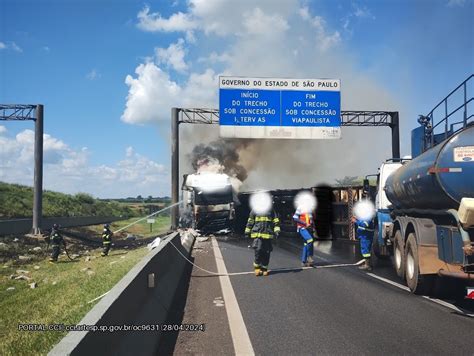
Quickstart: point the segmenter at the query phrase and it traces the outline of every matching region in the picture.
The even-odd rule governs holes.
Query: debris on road
[[[148,243],[147,247],[150,251],[159,246],[160,242],[161,242],[161,238],[159,237],[158,237],[149,244]]]
[[[131,234],[127,234],[127,235],[125,239],[125,240],[132,241],[136,240],[137,238],[136,236]]]

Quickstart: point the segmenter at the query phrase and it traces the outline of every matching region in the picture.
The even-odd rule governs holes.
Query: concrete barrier
[[[185,256],[189,256],[195,236],[191,234],[185,234],[181,237],[179,233],[175,232],[162,239],[159,246],[147,255],[115,285],[109,293],[80,321],[78,325],[96,325],[100,331],[71,331],[50,351],[49,355],[85,355],[89,354],[100,355],[151,355],[155,353],[158,347],[162,334],[160,327],[167,319],[167,315],[186,264],[187,263],[174,246]],[[144,331],[108,331],[116,326],[120,327],[133,325],[143,327]],[[147,328],[156,330],[146,331]]]
[[[43,218],[42,225],[42,229],[50,229],[55,222],[62,227],[70,227],[94,225],[113,222],[114,221],[122,220],[125,218],[115,217],[93,216],[86,217],[59,217]],[[22,219],[0,220],[0,235],[23,234],[31,232],[32,226],[32,219],[26,218],[28,219]]]

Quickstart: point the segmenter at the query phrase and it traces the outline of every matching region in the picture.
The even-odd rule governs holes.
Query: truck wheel
[[[419,263],[418,248],[416,240],[414,233],[410,233],[408,236],[405,252],[406,250],[406,255],[405,259],[406,267],[405,266],[406,274],[406,282],[412,293],[417,294],[428,294],[431,292],[434,280],[433,276],[429,275],[421,275],[419,269]]]
[[[404,278],[405,274],[405,254],[404,241],[402,237],[401,232],[400,230],[397,230],[395,234],[394,241],[394,266],[397,274],[400,278]]]
[[[374,255],[378,258],[382,257],[380,254],[380,250],[378,240],[378,225],[376,221],[375,225],[376,224],[374,231],[374,233],[372,245],[372,254]]]

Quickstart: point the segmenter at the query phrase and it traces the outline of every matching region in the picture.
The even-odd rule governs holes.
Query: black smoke
[[[241,181],[243,181],[247,178],[248,174],[247,170],[239,163],[239,151],[246,148],[251,140],[237,139],[219,139],[208,144],[200,144],[195,146],[188,157],[194,170],[198,171],[202,166],[210,164],[217,161],[222,166],[222,172],[232,177],[235,177]]]

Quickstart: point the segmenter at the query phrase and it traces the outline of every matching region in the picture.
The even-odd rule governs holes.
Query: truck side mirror
[[[369,181],[367,178],[363,180],[363,190],[365,194],[368,194],[370,190],[370,186]]]

